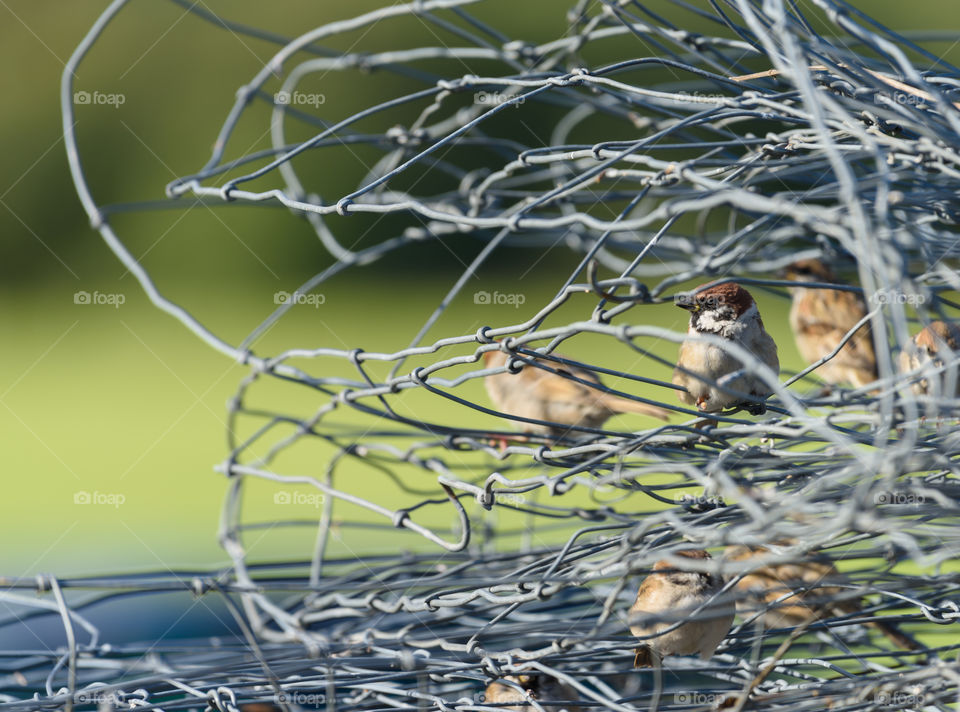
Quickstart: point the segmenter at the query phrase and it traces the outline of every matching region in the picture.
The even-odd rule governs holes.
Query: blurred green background
[[[61,132],[59,81],[64,62],[107,4],[104,0],[76,0],[59,4],[0,0],[3,112],[4,159],[0,164],[0,325],[7,338],[0,382],[0,428],[5,446],[4,496],[0,498],[0,573],[10,575],[169,568],[225,562],[215,536],[226,480],[212,468],[226,457],[226,402],[248,370],[213,351],[173,319],[150,306],[140,288],[86,222],[67,169]],[[175,3],[134,1],[121,13],[80,68],[75,89],[123,94],[124,104],[76,106],[76,130],[93,194],[100,203],[162,199],[165,183],[202,167],[238,89],[273,55],[276,46],[206,23]],[[275,308],[273,293],[291,290],[331,262],[306,222],[277,207],[194,206],[182,211],[150,212],[116,218],[116,229],[165,294],[184,306],[228,342],[237,343]],[[354,272],[325,286],[323,306],[299,308],[269,336],[260,352],[291,346],[395,350],[406,345],[481,245],[455,236],[441,247],[413,247],[385,263]],[[553,293],[574,263],[570,252],[530,249],[489,265],[465,291],[430,336],[470,333],[482,325],[520,322]],[[381,2],[320,3],[304,0],[268,4],[251,0],[211,1],[200,5],[218,14],[286,36],[378,7]],[[557,0],[528,0],[522,4],[494,1],[471,9],[515,37],[537,44],[564,33],[565,14]],[[316,86],[327,96],[323,116],[337,120],[415,84],[385,76],[330,73]],[[854,3],[897,30],[960,28],[960,10],[936,0],[859,2]],[[342,51],[366,51],[442,41],[437,30],[411,18],[332,38],[324,45]],[[329,198],[356,187],[371,157],[360,151],[306,169]],[[343,242],[366,244],[396,234],[399,222],[359,216],[329,222]],[[436,421],[502,428],[495,420],[441,401],[412,404],[419,416]],[[780,343],[785,368],[800,365],[784,319],[786,302],[764,295],[760,306]],[[227,153],[234,157],[266,146],[266,106],[261,100],[256,122],[240,125]],[[312,506],[279,510],[266,489],[246,502],[252,520],[317,516]],[[301,548],[294,537],[251,544],[252,559],[305,555],[313,538],[300,530]],[[522,278],[523,307],[474,305],[470,296],[479,289],[513,294]],[[640,315],[651,322],[682,330],[684,313],[665,307]],[[77,292],[124,296],[120,306],[74,303]],[[299,391],[285,401],[291,411],[308,413],[319,404]],[[605,356],[611,367],[635,368],[636,356],[625,349]],[[586,319],[593,303],[575,299],[561,317]],[[955,63],[960,59],[957,42],[929,46]],[[598,353],[602,342],[582,339],[575,355]],[[627,38],[618,47],[630,56],[651,53]],[[480,385],[473,382],[459,394],[485,403]],[[669,368],[655,364],[643,374],[669,379]],[[342,362],[320,362],[313,369],[341,373]],[[628,416],[611,424],[640,428],[646,421]],[[675,345],[650,345],[665,358],[673,358]],[[489,64],[457,68],[456,73],[491,71]],[[398,110],[397,122],[407,121],[411,112]],[[100,502],[83,505],[83,493]]]

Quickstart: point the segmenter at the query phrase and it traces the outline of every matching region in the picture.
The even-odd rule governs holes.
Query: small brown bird
[[[846,335],[868,312],[866,302],[861,294],[848,291],[791,287],[792,303],[789,319],[799,351],[808,364],[815,363],[835,350]],[[815,372],[829,384],[849,383],[860,387],[877,380],[876,358],[869,322],[859,329],[834,357],[817,368]],[[791,281],[807,282],[840,283],[827,266],[821,260],[809,259],[793,263],[785,269],[784,276]]]
[[[713,574],[679,569],[675,564],[662,559],[654,565],[653,572],[642,581],[628,617],[631,632],[638,637],[650,636],[675,625],[682,616],[692,614],[694,610],[708,603],[723,587],[723,581]],[[718,600],[710,603],[689,620],[661,635],[641,640],[635,661],[637,667],[651,666],[650,651],[661,658],[667,655],[686,655],[699,654],[704,661],[709,659],[731,628],[734,618],[734,606],[732,602]],[[710,555],[704,550],[675,551],[676,557],[700,561],[711,559]],[[664,617],[668,619],[647,625],[643,619],[650,616]]]
[[[801,561],[760,566],[743,577],[735,587],[743,595],[736,603],[742,615],[751,616],[763,610],[762,619],[766,628],[785,628],[798,626],[808,622],[855,614],[862,610],[861,599],[850,597],[852,581],[838,571],[830,559],[823,555],[811,555]],[[920,649],[919,645],[891,623],[877,621],[866,624],[878,630],[896,645],[907,650]],[[747,561],[770,553],[770,548],[759,546],[732,546],[727,548],[725,557],[733,561]],[[777,545],[790,546],[795,542],[783,541]]]
[[[956,375],[955,386],[952,393],[942,393],[947,386],[950,370],[944,367],[946,363],[943,358],[948,355],[948,350],[955,352],[954,358],[960,358],[960,325],[941,321],[934,321],[914,336],[911,342],[900,353],[900,369],[905,372],[913,371],[929,365],[938,372],[933,374],[938,392],[947,397],[955,397],[960,394],[960,371]],[[930,389],[930,380],[925,377],[911,384],[913,391],[919,395],[928,393]]]
[[[496,704],[515,703],[503,708],[520,712],[536,712],[536,708],[529,700],[535,700],[546,710],[553,712],[579,712],[580,707],[570,703],[579,699],[579,695],[571,686],[543,673],[530,673],[532,674],[509,675],[497,681],[491,682],[485,690],[483,702],[487,704]]]
[[[484,382],[490,397],[497,409],[507,414],[539,420],[555,422],[557,426],[549,426],[512,420],[522,432],[561,436],[569,433],[569,425],[600,429],[611,416],[624,413],[636,413],[667,420],[671,411],[660,407],[615,396],[569,379],[571,376],[598,386],[602,385],[600,379],[592,372],[544,360],[537,359],[555,373],[528,364],[517,375],[507,372],[487,376]],[[501,351],[487,351],[482,355],[487,368],[506,366],[508,355]]]
[[[725,283],[696,293],[691,299],[677,299],[677,306],[690,311],[688,335],[695,336],[710,334],[736,342],[779,375],[779,363],[776,343],[766,331],[754,300],[748,291],[734,283]],[[727,375],[743,369],[744,365],[731,354],[719,347],[700,340],[686,340],[681,344],[677,365],[672,382],[687,389],[678,393],[682,402],[695,405],[702,411],[716,412],[743,402],[744,398],[705,382],[698,375],[716,382]],[[724,388],[760,398],[770,395],[771,391],[765,382],[751,372],[745,372],[730,383],[724,384]]]

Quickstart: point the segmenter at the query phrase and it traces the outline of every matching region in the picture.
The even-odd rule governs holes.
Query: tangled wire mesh
[[[956,360],[945,357],[920,371],[901,368],[896,357],[921,327],[955,314],[956,270],[960,71],[840,0],[709,1],[709,8],[674,0],[659,14],[637,0],[579,1],[565,12],[569,32],[545,44],[528,44],[470,13],[477,0],[421,0],[318,27],[290,40],[213,15],[204,5],[172,0],[219,30],[276,42],[277,53],[238,93],[205,165],[167,185],[168,201],[281,205],[305,218],[335,262],[295,289],[241,343],[230,343],[159,291],[115,229],[113,216],[142,206],[100,204],[88,188],[73,122],[73,77],[114,16],[134,1],[115,0],[78,48],[63,75],[63,122],[72,173],[91,222],[154,302],[215,349],[250,366],[230,406],[229,451],[219,470],[229,478],[219,537],[234,566],[212,573],[12,582],[45,597],[6,594],[7,603],[63,618],[68,649],[19,659],[16,669],[34,698],[8,690],[0,708],[234,709],[259,700],[287,709],[588,709],[947,709],[957,699],[958,531]],[[829,355],[782,380],[754,354],[726,344],[745,372],[761,380],[772,395],[709,416],[678,402],[675,383],[641,374],[668,366],[686,332],[652,324],[696,283],[736,281],[757,293],[787,294],[780,270],[804,257],[849,264],[870,309]],[[435,240],[483,245],[416,334],[390,352],[364,351],[364,344],[258,353],[262,336],[334,278]],[[629,631],[636,585],[658,560],[687,569],[676,553],[693,547],[713,554],[692,568],[725,581],[713,600],[740,603],[740,617],[708,661],[680,655],[634,670],[640,639]],[[169,590],[223,598],[245,638],[199,647],[111,646],[84,617],[84,607],[134,593]],[[543,418],[505,411],[470,388],[491,375],[534,370],[671,411],[669,422],[634,431],[597,426],[544,427]],[[482,266],[529,247],[572,255],[569,273],[556,273],[552,299],[523,303],[519,322],[437,332],[441,317]],[[376,72],[423,86],[341,117],[303,93],[316,74]],[[323,48],[325,39],[412,17],[460,43],[340,53]],[[867,323],[876,349],[876,381],[856,388],[821,388],[816,376]],[[306,164],[346,145],[372,150],[378,156],[357,188],[323,196]],[[310,492],[320,504],[319,519],[258,522],[244,518],[243,496],[294,498]],[[760,560],[765,567],[818,562],[824,567],[743,610]],[[305,560],[250,562],[246,538],[281,531],[313,547]],[[364,214],[397,217],[396,230],[358,248],[338,238],[343,219]],[[237,154],[231,138],[240,121],[266,103],[272,149]],[[277,382],[311,393],[314,411],[302,415],[257,401],[259,390]],[[577,338],[586,335],[633,358],[630,371],[576,358]],[[706,613],[681,606],[658,618],[674,625]],[[287,463],[299,448],[310,453],[308,470]],[[394,112],[413,107],[415,120],[396,126]],[[517,127],[534,119],[549,128],[534,135]],[[859,293],[860,288],[812,282],[815,287]],[[617,61],[590,62],[613,46]],[[493,352],[507,356],[500,366],[483,362]],[[901,637],[877,634],[896,624]]]

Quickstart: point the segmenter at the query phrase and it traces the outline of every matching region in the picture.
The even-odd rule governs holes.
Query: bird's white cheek
[[[728,323],[726,320],[722,321],[717,319],[715,313],[708,311],[701,312],[699,319],[699,323],[702,330],[708,331],[713,333],[721,331]]]

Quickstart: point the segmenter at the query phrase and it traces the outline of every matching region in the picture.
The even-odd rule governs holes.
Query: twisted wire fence
[[[567,33],[541,45],[513,38],[508,13],[496,25],[479,18],[488,1],[434,0],[397,4],[287,38],[216,15],[204,5],[171,0],[217,31],[276,43],[276,53],[235,95],[206,163],[167,185],[164,204],[103,204],[88,187],[74,122],[73,77],[116,15],[137,12],[140,2],[115,0],[80,44],[62,76],[63,123],[72,176],[91,223],[153,301],[217,351],[250,367],[229,406],[229,450],[217,470],[228,478],[219,536],[233,566],[223,571],[8,581],[5,604],[30,617],[60,616],[68,638],[64,650],[10,653],[1,709],[234,709],[259,700],[287,709],[503,709],[483,694],[489,681],[520,673],[552,676],[573,690],[566,709],[951,709],[957,706],[958,510],[956,406],[951,389],[918,397],[895,354],[923,324],[955,315],[960,118],[957,69],[924,47],[926,38],[901,36],[840,0],[747,0],[578,2],[549,8],[565,17]],[[697,410],[680,406],[673,383],[643,373],[668,373],[683,332],[652,324],[697,282],[736,281],[757,293],[787,294],[777,270],[814,255],[842,265],[867,297],[880,379],[869,387],[820,389],[815,367],[778,377],[743,349],[733,353],[774,392],[757,414],[733,409],[704,424]],[[272,314],[235,344],[160,292],[117,231],[115,215],[202,203],[282,206],[306,219],[333,262],[302,285],[292,285]],[[668,657],[661,668],[635,671],[627,615],[639,581],[659,558],[691,546],[712,551],[707,568],[729,578],[722,597],[732,600],[748,564],[722,555],[730,544],[772,546],[770,560],[790,562],[818,552],[834,560],[844,576],[831,595],[863,605],[795,627],[766,629],[742,615],[711,660]],[[263,336],[332,280],[433,241],[474,257],[451,282],[420,329],[390,351],[367,351],[364,343],[263,351]],[[511,355],[507,369],[581,367],[674,412],[671,422],[635,431],[618,418],[602,429],[573,426],[565,435],[524,435],[473,386],[490,373],[481,356],[495,349]],[[112,645],[85,616],[86,608],[161,591],[220,599],[237,625],[232,640]],[[530,247],[566,258],[567,271],[549,270],[552,298],[522,303],[516,321],[460,330],[441,319],[482,267]],[[319,76],[375,72],[419,85],[352,114],[339,114],[304,88]],[[444,41],[380,51],[359,41],[347,54],[327,49],[325,40],[414,18]],[[326,156],[347,146],[375,155],[361,183],[324,194],[312,169],[337,170]],[[317,518],[253,522],[244,514],[244,497],[304,497],[320,502]],[[248,541],[279,532],[308,545],[310,556],[266,563],[249,560]],[[577,358],[578,335],[635,359],[629,372]],[[272,383],[311,393],[314,410],[302,415],[259,400]],[[396,218],[357,247],[339,237],[345,219],[364,215]],[[231,137],[246,119],[270,133],[271,149],[245,152]],[[899,651],[865,623],[894,621],[919,644]],[[529,695],[518,709],[560,709]]]

